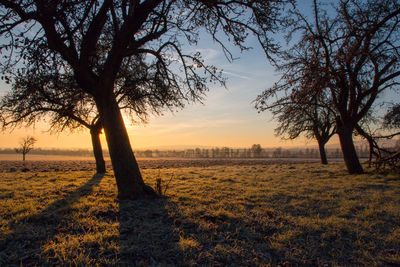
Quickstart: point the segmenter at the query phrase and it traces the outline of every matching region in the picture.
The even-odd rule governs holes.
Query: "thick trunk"
[[[360,163],[352,138],[353,130],[351,127],[342,126],[337,128],[337,134],[338,132],[341,147],[345,163],[349,173],[352,174],[356,174],[363,173],[363,169]]]
[[[328,164],[326,152],[325,147],[325,142],[318,140],[317,139],[319,148],[321,163],[322,164]]]
[[[97,99],[96,103],[105,133],[113,169],[118,189],[118,197],[121,199],[135,199],[155,194],[154,190],[150,187],[144,184],[138,165],[131,148],[128,135],[126,129],[122,116],[117,103],[113,97],[102,97],[102,99]]]
[[[96,128],[98,127],[93,127],[90,131],[93,149],[93,153],[95,158],[96,166],[96,170],[98,174],[104,174],[106,171],[105,162],[103,156],[102,148],[100,138],[100,130]]]
[[[23,161],[25,161],[25,158],[26,154],[24,153],[22,153],[23,157]]]

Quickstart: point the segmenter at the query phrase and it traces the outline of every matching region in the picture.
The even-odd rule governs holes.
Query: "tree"
[[[57,133],[68,129],[72,131],[76,129],[86,128],[90,131],[94,156],[96,161],[96,169],[98,173],[105,173],[106,169],[100,139],[102,127],[95,104],[90,96],[81,89],[75,82],[72,74],[67,73],[59,74],[57,68],[50,73],[40,73],[37,69],[32,72],[17,75],[14,82],[11,92],[1,99],[0,108],[3,124],[3,129],[8,126],[29,126],[40,120],[49,120],[50,130]],[[155,79],[151,72],[145,71],[153,66],[136,59],[122,66],[123,70],[118,78],[118,83],[114,91],[118,103],[122,104],[121,109],[130,109],[129,116],[145,123],[149,111],[159,114],[164,105],[170,106],[181,105],[177,97],[171,96],[172,91],[164,92],[160,82],[155,88],[151,81]],[[151,106],[146,108],[146,102],[152,98]],[[129,93],[134,90],[134,94]]]
[[[57,133],[67,129],[71,131],[84,127],[89,129],[91,136],[93,151],[96,163],[96,169],[97,173],[105,173],[106,169],[100,139],[100,135],[102,127],[95,105],[89,96],[77,87],[71,76],[61,75],[56,74],[52,75],[41,73],[32,74],[28,73],[18,75],[15,79],[12,90],[1,99],[0,104],[0,108],[3,125],[3,129],[10,127],[16,127],[21,125],[28,126],[35,124],[36,121],[48,119],[51,131]]]
[[[144,184],[138,165],[132,151],[120,109],[122,103],[118,103],[115,93],[115,89],[122,65],[135,57],[143,57],[143,62],[154,62],[148,71],[154,73],[153,87],[158,87],[183,101],[198,100],[207,90],[207,81],[224,82],[215,68],[204,64],[199,53],[185,54],[181,44],[185,40],[190,44],[196,44],[201,27],[219,44],[228,56],[232,56],[220,37],[224,34],[243,50],[248,48],[243,44],[249,32],[255,34],[262,44],[267,53],[274,52],[276,48],[266,34],[267,30],[275,29],[279,8],[283,1],[212,1],[206,0],[190,1],[186,0],[102,1],[93,0],[89,1],[48,1],[44,0],[28,1],[20,1],[0,0],[1,10],[0,33],[6,42],[1,47],[4,52],[7,48],[9,53],[5,61],[3,71],[8,73],[7,77],[12,76],[15,68],[22,65],[25,72],[33,72],[37,69],[48,71],[55,65],[61,73],[68,71],[72,72],[78,86],[91,97],[96,106],[105,134],[117,184],[119,198],[135,198],[154,194],[153,190]],[[133,96],[137,91],[133,90],[128,93]],[[151,99],[146,104],[152,105]]]
[[[338,20],[345,27],[336,48],[327,42],[338,36],[326,26],[322,28],[323,20],[320,24],[316,19],[316,27],[318,35],[325,35],[316,39],[324,49],[325,67],[328,71],[331,82],[330,90],[333,97],[333,102],[339,114],[336,124],[345,162],[350,173],[362,173],[363,169],[360,164],[353,144],[352,135],[357,123],[365,117],[373,104],[382,92],[397,85],[396,77],[400,76],[398,69],[400,65],[398,36],[399,30],[400,2],[387,0],[389,1],[367,1],[367,5],[359,5],[357,1],[343,1],[340,8]],[[318,17],[318,11],[315,16]]]
[[[328,13],[321,9],[318,2],[314,0],[314,22],[310,22],[306,16],[295,10],[292,14],[292,20],[288,20],[291,30],[289,37],[299,32],[299,40],[290,50],[283,54],[283,58],[291,67],[290,73],[296,73],[307,79],[296,79],[292,81],[292,88],[299,89],[297,93],[301,95],[307,105],[308,95],[312,95],[319,91],[324,91],[328,94],[337,115],[336,120],[336,131],[339,137],[345,163],[349,173],[362,173],[363,169],[358,158],[353,141],[353,135],[356,125],[368,112],[373,104],[383,92],[398,85],[396,78],[400,76],[399,45],[398,36],[399,32],[400,4],[397,0],[374,1],[370,0],[361,1],[355,0],[341,0],[336,7],[336,12]]]
[[[277,98],[274,102],[270,103],[267,101],[272,97],[278,95],[279,91],[286,91],[291,90],[292,82],[296,77],[287,73],[282,79],[280,84],[276,84],[272,87],[261,94],[257,97],[255,107],[260,112],[268,110],[272,112],[273,116],[277,121],[278,125],[275,129],[275,134],[284,139],[288,139],[292,140],[297,138],[304,133],[306,138],[311,139],[317,139],[321,162],[323,165],[328,163],[325,149],[325,145],[336,132],[335,123],[335,113],[329,105],[329,101],[323,93],[313,94],[305,104],[304,98],[297,99],[296,91],[291,92],[289,95],[285,95]],[[284,65],[279,68],[283,69]]]
[[[153,157],[153,151],[148,149],[149,150],[146,150],[143,152],[144,156],[149,158]]]
[[[251,150],[253,154],[254,157],[260,157],[262,152],[262,149],[260,144],[253,144],[251,148]]]
[[[365,139],[366,139],[369,145],[369,166],[371,166],[373,157],[375,157],[375,161],[376,165],[380,165],[388,163],[397,167],[400,156],[400,152],[397,147],[393,151],[393,148],[386,148],[382,145],[382,141],[388,140],[400,135],[399,127],[399,104],[394,104],[392,103],[387,110],[387,111],[383,118],[378,117],[373,115],[372,112],[356,126],[357,133]],[[377,125],[372,128],[369,124]],[[378,126],[380,123],[381,127]]]
[[[25,162],[26,153],[27,155],[34,147],[35,142],[38,140],[31,136],[27,136],[26,138],[22,139],[20,143],[20,147],[15,149],[16,152],[22,154],[23,160]]]

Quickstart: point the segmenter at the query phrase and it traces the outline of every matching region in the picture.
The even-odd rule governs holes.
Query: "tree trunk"
[[[328,164],[326,152],[325,147],[325,143],[327,143],[320,140],[317,140],[318,142],[320,156],[321,162],[321,164],[326,164],[324,165]]]
[[[23,152],[23,154],[22,152],[23,160],[25,163],[25,159],[26,153]]]
[[[349,173],[352,174],[359,174],[363,173],[363,169],[360,163],[353,141],[352,137],[353,133],[353,129],[350,127],[342,126],[338,126],[337,129],[337,134],[338,132],[341,147],[345,163]]]
[[[155,191],[151,187],[144,184],[137,162],[131,148],[128,135],[126,129],[122,116],[115,98],[111,96],[105,97],[104,96],[100,99],[96,99],[96,103],[105,134],[108,146],[110,156],[118,189],[118,197],[121,199],[136,199],[151,195],[155,195]]]
[[[91,139],[92,140],[93,152],[95,158],[96,166],[96,170],[98,174],[104,174],[106,171],[105,162],[103,156],[102,148],[100,138],[100,132],[101,128],[94,126],[94,127],[90,129]]]

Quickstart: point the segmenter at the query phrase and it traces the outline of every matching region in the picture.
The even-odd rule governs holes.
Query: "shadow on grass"
[[[46,209],[36,214],[34,214],[13,222],[9,225],[12,232],[6,236],[0,238],[0,265],[10,265],[12,264],[24,266],[28,266],[48,264],[48,259],[46,260],[41,258],[43,243],[52,239],[60,233],[68,231],[68,216],[72,213],[71,206],[82,198],[92,193],[94,187],[98,185],[104,176],[104,174],[95,174],[91,179],[74,191],[69,193],[62,198],[49,204]]]
[[[278,263],[279,259],[270,248],[268,239],[273,233],[275,229],[270,227],[265,227],[263,223],[264,218],[247,218],[234,217],[210,213],[205,210],[191,215],[190,207],[184,207],[185,203],[179,203],[167,198],[159,198],[151,200],[121,201],[119,205],[120,239],[120,266],[127,266],[227,266],[231,265],[240,266],[254,266],[271,263]],[[191,205],[201,204],[192,202]]]
[[[120,236],[120,266],[148,266],[159,265],[163,266],[168,265],[183,265],[182,252],[178,245],[179,235],[174,226],[174,218],[170,215],[169,211],[171,203],[167,198],[161,197],[156,199],[128,200],[123,200],[119,201],[119,220],[120,226],[119,230]]]
[[[387,185],[369,185],[353,186],[348,190],[332,188],[332,194],[326,194],[327,188],[323,187],[315,189],[315,192],[307,194],[294,194],[294,191],[283,191],[268,198],[267,205],[277,212],[266,225],[276,229],[270,242],[276,253],[281,260],[290,262],[294,265],[305,266],[351,266],[355,265],[366,266],[372,265],[385,266],[399,266],[398,250],[393,249],[394,244],[385,240],[398,225],[395,221],[398,217],[392,217],[383,210],[372,210],[368,207],[378,205],[370,199],[370,195],[379,194],[379,199],[384,197],[384,191],[391,188]],[[385,200],[390,203],[392,199]]]
[[[220,202],[223,197],[218,197],[218,184],[211,195],[201,195],[201,191],[177,197],[115,202],[115,193],[105,186],[103,191],[94,188],[102,181],[102,187],[108,183],[102,176],[95,176],[85,184],[52,203],[44,210],[36,214],[25,217],[9,226],[12,232],[4,237],[0,237],[0,265],[82,265],[159,266],[233,266],[259,266],[271,264],[273,266],[290,262],[295,266],[354,265],[367,265],[369,259],[380,257],[380,251],[386,250],[390,253],[397,253],[392,244],[387,243],[382,239],[388,234],[387,230],[398,226],[395,221],[397,217],[370,214],[373,218],[362,216],[369,194],[354,194],[358,202],[350,202],[340,209],[344,198],[353,199],[345,189],[324,197],[327,188],[315,188],[312,195],[296,194],[294,189],[278,191],[274,194],[259,196],[258,191],[248,197],[238,201],[235,196],[238,191],[233,191],[233,198]],[[83,199],[89,199],[81,205],[73,205]],[[381,187],[370,187],[380,192]],[[55,245],[45,251],[49,244]],[[354,209],[361,206],[360,210]]]

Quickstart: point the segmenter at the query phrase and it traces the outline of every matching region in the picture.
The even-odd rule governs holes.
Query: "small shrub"
[[[158,176],[155,181],[155,190],[158,195],[166,195],[166,191],[168,190],[170,182],[172,181],[173,177],[173,175],[171,175],[171,176],[167,183],[164,183],[160,175],[160,171],[158,175]]]

